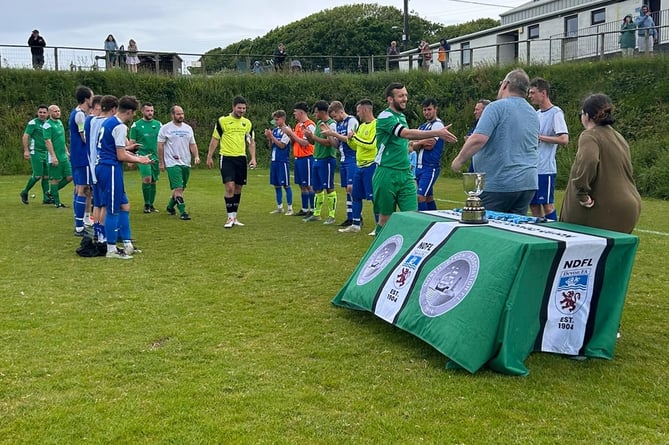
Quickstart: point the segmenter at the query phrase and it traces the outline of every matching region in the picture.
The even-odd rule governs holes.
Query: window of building
[[[576,37],[578,30],[578,15],[573,15],[571,16],[565,17],[564,21],[565,25],[565,37]]]
[[[605,23],[606,19],[605,9],[603,8],[601,9],[595,10],[591,12],[591,24],[594,25]]]
[[[461,66],[465,67],[466,66],[470,66],[471,64],[471,55],[470,42],[466,42],[461,44]]]
[[[539,24],[535,24],[537,25],[532,25],[527,27],[528,33],[528,39],[535,39],[539,38]]]

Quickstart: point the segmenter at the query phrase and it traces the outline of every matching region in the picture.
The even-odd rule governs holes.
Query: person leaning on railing
[[[28,40],[28,46],[30,47],[32,58],[32,65],[35,70],[41,70],[44,64],[44,48],[46,45],[44,38],[40,35],[38,30],[36,28],[32,33]]]
[[[635,20],[638,31],[638,44],[639,52],[653,52],[653,48],[657,35],[654,22],[649,7],[643,4],[639,17]]]
[[[633,21],[632,15],[628,13],[624,18],[623,22],[621,26],[619,42],[623,57],[629,57],[633,55],[635,47],[636,41],[635,30],[636,32],[636,25]]]

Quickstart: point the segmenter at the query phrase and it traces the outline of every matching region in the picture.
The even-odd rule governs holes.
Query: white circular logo
[[[376,277],[390,262],[399,251],[403,243],[403,238],[400,234],[392,236],[386,240],[373,252],[365,263],[358,277],[357,282],[358,285],[364,285]]]
[[[452,256],[432,270],[425,280],[420,290],[419,304],[424,315],[431,317],[437,317],[451,310],[463,300],[471,289],[477,277],[479,269],[479,258],[475,252],[469,251],[462,251]]]

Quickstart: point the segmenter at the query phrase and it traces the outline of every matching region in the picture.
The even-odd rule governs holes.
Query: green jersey
[[[59,162],[68,160],[64,127],[61,121],[59,120],[48,119],[43,126],[43,136],[44,140],[51,140],[55,154]]]
[[[400,137],[399,134],[402,129],[409,128],[404,113],[398,113],[389,108],[378,114],[376,125],[376,131],[378,154],[377,152],[376,161],[379,167],[385,167],[400,170],[409,170],[410,166],[408,154],[408,140]]]
[[[28,122],[24,133],[29,136],[30,146],[29,144],[30,154],[33,155],[36,153],[41,154],[45,154],[47,151],[44,141],[43,130],[43,124],[45,123],[38,118],[34,118]]]
[[[314,143],[314,159],[325,159],[331,157],[336,159],[338,148],[336,147],[326,146],[319,143]],[[315,136],[322,138],[322,134],[321,125],[322,123],[330,127],[334,131],[336,132],[336,124],[333,119],[329,119],[324,122],[319,120],[316,124],[316,127],[314,133]]]
[[[138,155],[153,155],[157,157],[157,139],[159,131],[161,127],[161,123],[154,119],[148,121],[144,119],[140,119],[132,124],[129,134],[129,139],[133,140],[142,145],[141,146],[138,151]]]

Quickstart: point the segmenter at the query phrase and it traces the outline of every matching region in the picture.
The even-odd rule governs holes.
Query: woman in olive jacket
[[[560,215],[560,221],[626,233],[631,233],[639,218],[641,207],[641,199],[634,182],[629,144],[611,125],[614,121],[612,114],[614,107],[609,97],[603,94],[593,94],[586,98],[582,106],[581,121],[585,129],[579,137],[577,154],[572,166]]]

